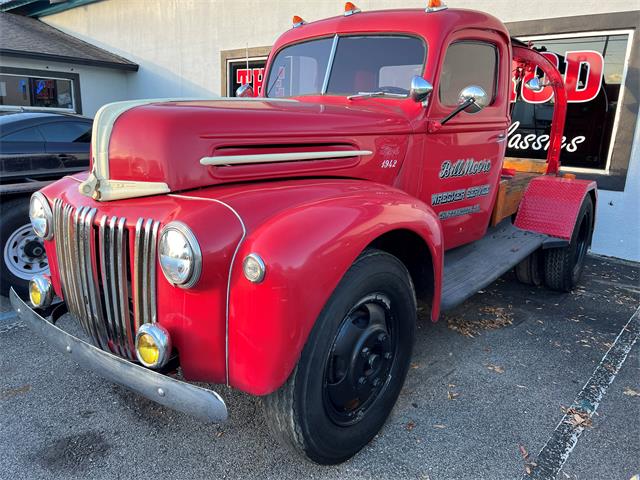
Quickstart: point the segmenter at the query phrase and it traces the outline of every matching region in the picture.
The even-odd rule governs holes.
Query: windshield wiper
[[[347,97],[348,100],[352,100],[362,98],[369,98],[383,96],[402,98],[404,98],[407,96],[404,94],[391,93],[382,91],[376,91],[374,92],[358,92],[357,94],[351,95]]]

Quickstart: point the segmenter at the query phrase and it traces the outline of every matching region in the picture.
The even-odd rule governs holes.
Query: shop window
[[[231,59],[227,60],[227,91],[228,96],[234,97],[237,89],[241,86],[247,83],[251,83],[254,91],[254,96],[261,96],[264,82],[263,76],[267,57],[258,57],[260,58],[242,59]]]
[[[72,80],[34,76],[7,74],[3,72],[0,76],[0,105],[20,107],[30,107],[60,109],[71,111],[75,111],[73,86]]]
[[[461,90],[471,85],[476,85],[482,87],[490,99],[494,99],[497,77],[497,51],[494,45],[482,42],[470,41],[463,41],[454,43],[448,47],[439,80],[439,96],[442,104],[448,106],[457,106]]]
[[[622,97],[629,46],[629,32],[612,32],[570,34],[523,38],[533,41],[534,47],[556,66],[564,77],[568,100],[568,107],[564,133],[564,140],[560,159],[563,167],[608,172],[617,125]],[[512,119],[507,146],[507,156],[542,159],[546,158],[554,103],[552,88],[547,87],[537,94],[514,84]]]

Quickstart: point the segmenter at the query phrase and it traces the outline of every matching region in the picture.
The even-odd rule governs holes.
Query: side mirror
[[[487,106],[489,103],[489,99],[487,93],[481,86],[472,85],[465,88],[460,92],[458,101],[459,105],[466,105],[463,110],[469,113],[477,113]]]
[[[443,125],[449,121],[461,112],[464,111],[471,114],[479,112],[489,104],[490,100],[486,92],[481,86],[472,85],[465,88],[459,93],[458,106],[446,117],[439,124]]]
[[[539,77],[534,77],[525,82],[524,86],[528,89],[534,92],[541,92],[545,87],[549,85],[542,82],[541,81]]]
[[[253,97],[254,95],[253,89],[251,83],[247,83],[237,88],[236,92],[236,97]]]
[[[409,94],[410,98],[417,102],[421,102],[425,101],[432,92],[433,88],[432,84],[428,81],[421,77],[416,75],[417,76],[412,77]]]

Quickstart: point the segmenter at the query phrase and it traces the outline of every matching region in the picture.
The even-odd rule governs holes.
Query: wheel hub
[[[35,235],[30,224],[26,224],[18,228],[10,235],[5,244],[3,260],[8,270],[15,276],[22,279],[27,280],[31,279],[34,274],[45,274],[49,273],[48,261],[46,257],[45,250],[41,239]]]
[[[332,420],[338,424],[345,425],[357,422],[361,418],[386,386],[394,359],[396,347],[392,333],[390,304],[387,298],[380,294],[362,299],[349,313],[343,321],[334,340],[325,371],[325,405]]]

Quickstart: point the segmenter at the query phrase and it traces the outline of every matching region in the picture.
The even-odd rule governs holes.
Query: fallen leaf
[[[453,400],[457,398],[459,395],[458,393],[454,393],[454,392],[449,391],[447,392],[448,398],[449,400]]]
[[[415,422],[411,421],[406,424],[406,429],[409,431],[413,430],[415,427]]]
[[[490,370],[500,374],[504,373],[504,368],[497,365],[490,364],[486,367]]]
[[[486,306],[478,309],[480,316],[474,316],[473,320],[468,320],[463,316],[446,316],[448,328],[470,338],[474,338],[475,336],[479,335],[482,330],[491,330],[501,328],[512,325],[513,321],[511,312],[504,307],[496,307]],[[506,306],[510,309],[511,305]]]
[[[27,393],[31,390],[32,386],[27,384],[19,387],[5,389],[0,391],[0,400],[4,400]]]
[[[526,462],[527,458],[528,460],[529,454],[523,445],[519,445],[519,448],[521,455]]]
[[[568,418],[568,423],[575,427],[580,426],[584,428],[591,427],[592,425],[592,420],[589,416],[587,412],[574,407],[567,409],[562,408]]]
[[[625,387],[624,394],[624,395],[633,396],[640,396],[640,392],[632,389],[628,387]]]

